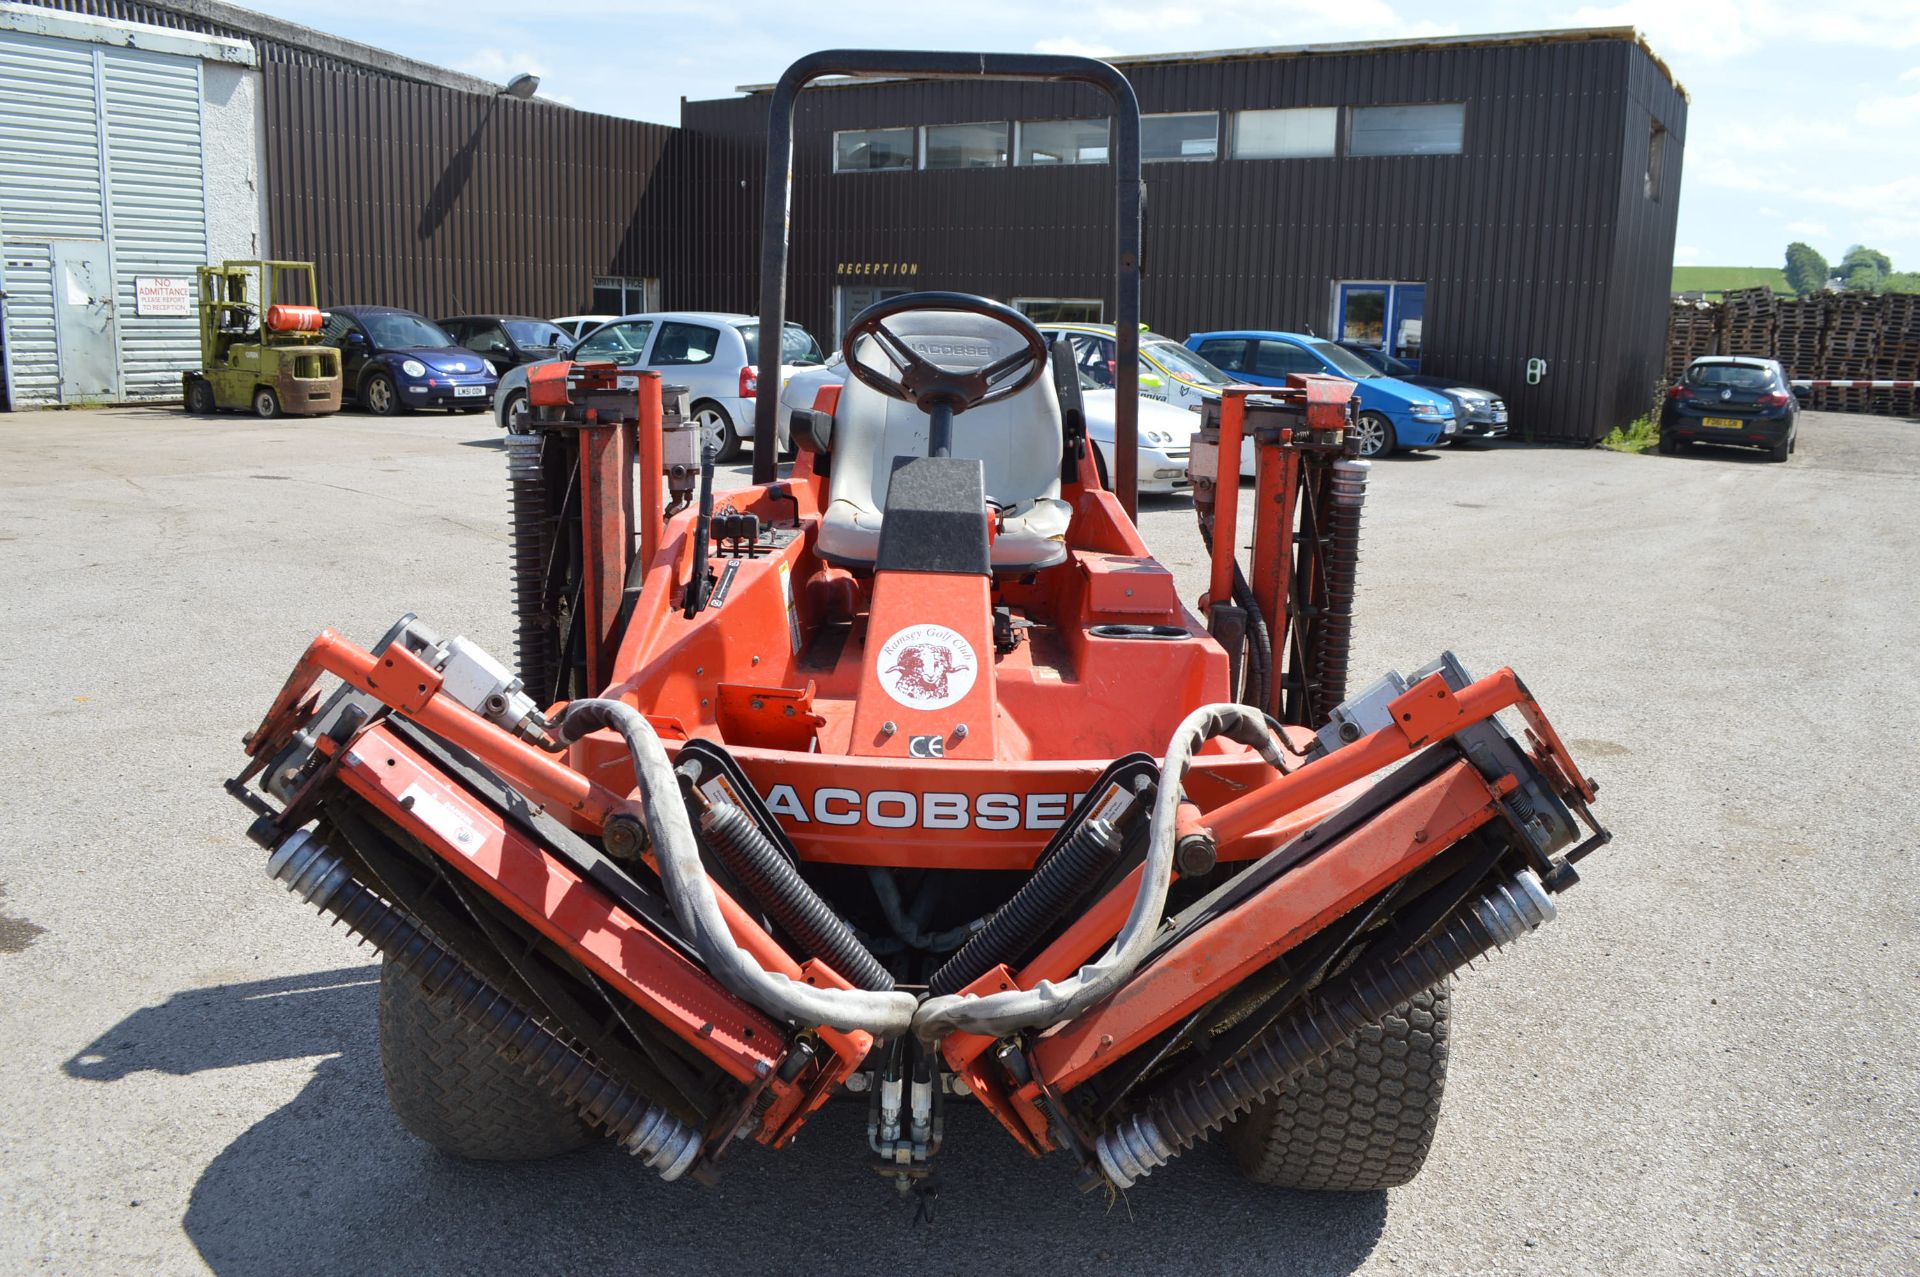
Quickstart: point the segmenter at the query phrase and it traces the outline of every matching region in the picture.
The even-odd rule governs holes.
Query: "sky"
[[[542,77],[541,95],[580,109],[677,124],[679,100],[730,96],[738,85],[771,82],[798,55],[828,47],[968,49],[1114,55],[1595,26],[1637,26],[1691,95],[1675,264],[1778,266],[1788,241],[1804,240],[1834,261],[1859,242],[1888,253],[1897,269],[1920,270],[1920,0],[1848,0],[1835,7],[1767,0],[1628,0],[1613,4],[1464,0],[1442,5],[1366,0],[970,0],[922,7],[897,0],[833,0],[804,4],[701,0],[244,0],[250,8],[497,82],[525,69]]]

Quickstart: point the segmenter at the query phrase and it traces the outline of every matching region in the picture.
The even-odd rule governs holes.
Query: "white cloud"
[[[1677,245],[1674,251],[1674,262],[1681,265],[1696,264],[1700,262],[1702,257],[1702,252],[1697,246],[1689,245]]]
[[[1115,56],[1123,51],[1105,44],[1088,42],[1071,37],[1037,40],[1033,49],[1039,53],[1062,56],[1081,56],[1099,58]]]
[[[1917,66],[1902,73],[1898,78],[1903,82],[1920,80],[1920,66]]]
[[[1861,100],[1856,109],[1856,117],[1863,123],[1879,127],[1910,128],[1920,124],[1920,92],[1907,95],[1882,95]]]
[[[496,47],[483,47],[472,51],[468,56],[451,64],[453,69],[470,75],[503,83],[523,72],[542,77],[547,76],[547,70],[539,61],[524,54],[510,54]]]
[[[1872,49],[1909,48],[1920,44],[1920,9],[1909,0],[1850,0],[1845,7],[1833,6],[1811,11],[1804,5],[1774,0],[1627,0],[1609,5],[1583,5],[1571,13],[1571,26],[1634,26],[1645,32],[1657,52],[1681,64],[1725,62],[1769,47],[1788,48],[1806,44],[1854,45]]]
[[[1831,228],[1824,222],[1808,220],[1796,220],[1786,223],[1785,228],[1788,232],[1811,237],[1828,238],[1833,235]]]

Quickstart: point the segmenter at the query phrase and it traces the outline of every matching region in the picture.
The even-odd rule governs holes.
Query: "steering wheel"
[[[1038,379],[1048,364],[1047,340],[1024,315],[1010,307],[978,296],[952,292],[928,291],[887,298],[867,308],[854,319],[843,338],[843,351],[850,373],[867,386],[891,398],[910,403],[929,413],[937,406],[946,406],[952,414],[1004,400],[1022,391]],[[999,322],[1025,342],[1023,349],[975,370],[956,370],[936,364],[887,327],[884,321],[898,314],[920,311],[950,311],[981,316]],[[897,379],[875,369],[854,356],[857,341],[870,336],[900,368]]]

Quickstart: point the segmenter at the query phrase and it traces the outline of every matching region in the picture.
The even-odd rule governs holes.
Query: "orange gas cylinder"
[[[267,329],[277,333],[319,332],[323,324],[323,315],[319,308],[307,305],[275,304],[268,308],[266,319]]]

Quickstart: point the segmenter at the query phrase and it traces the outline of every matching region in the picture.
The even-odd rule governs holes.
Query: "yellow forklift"
[[[198,316],[203,367],[183,374],[183,396],[187,412],[199,415],[250,408],[261,418],[322,415],[339,411],[343,391],[339,350],[317,342],[325,317],[317,306],[313,264],[304,262],[230,261],[198,268]],[[275,299],[303,295],[307,302],[283,302]]]

